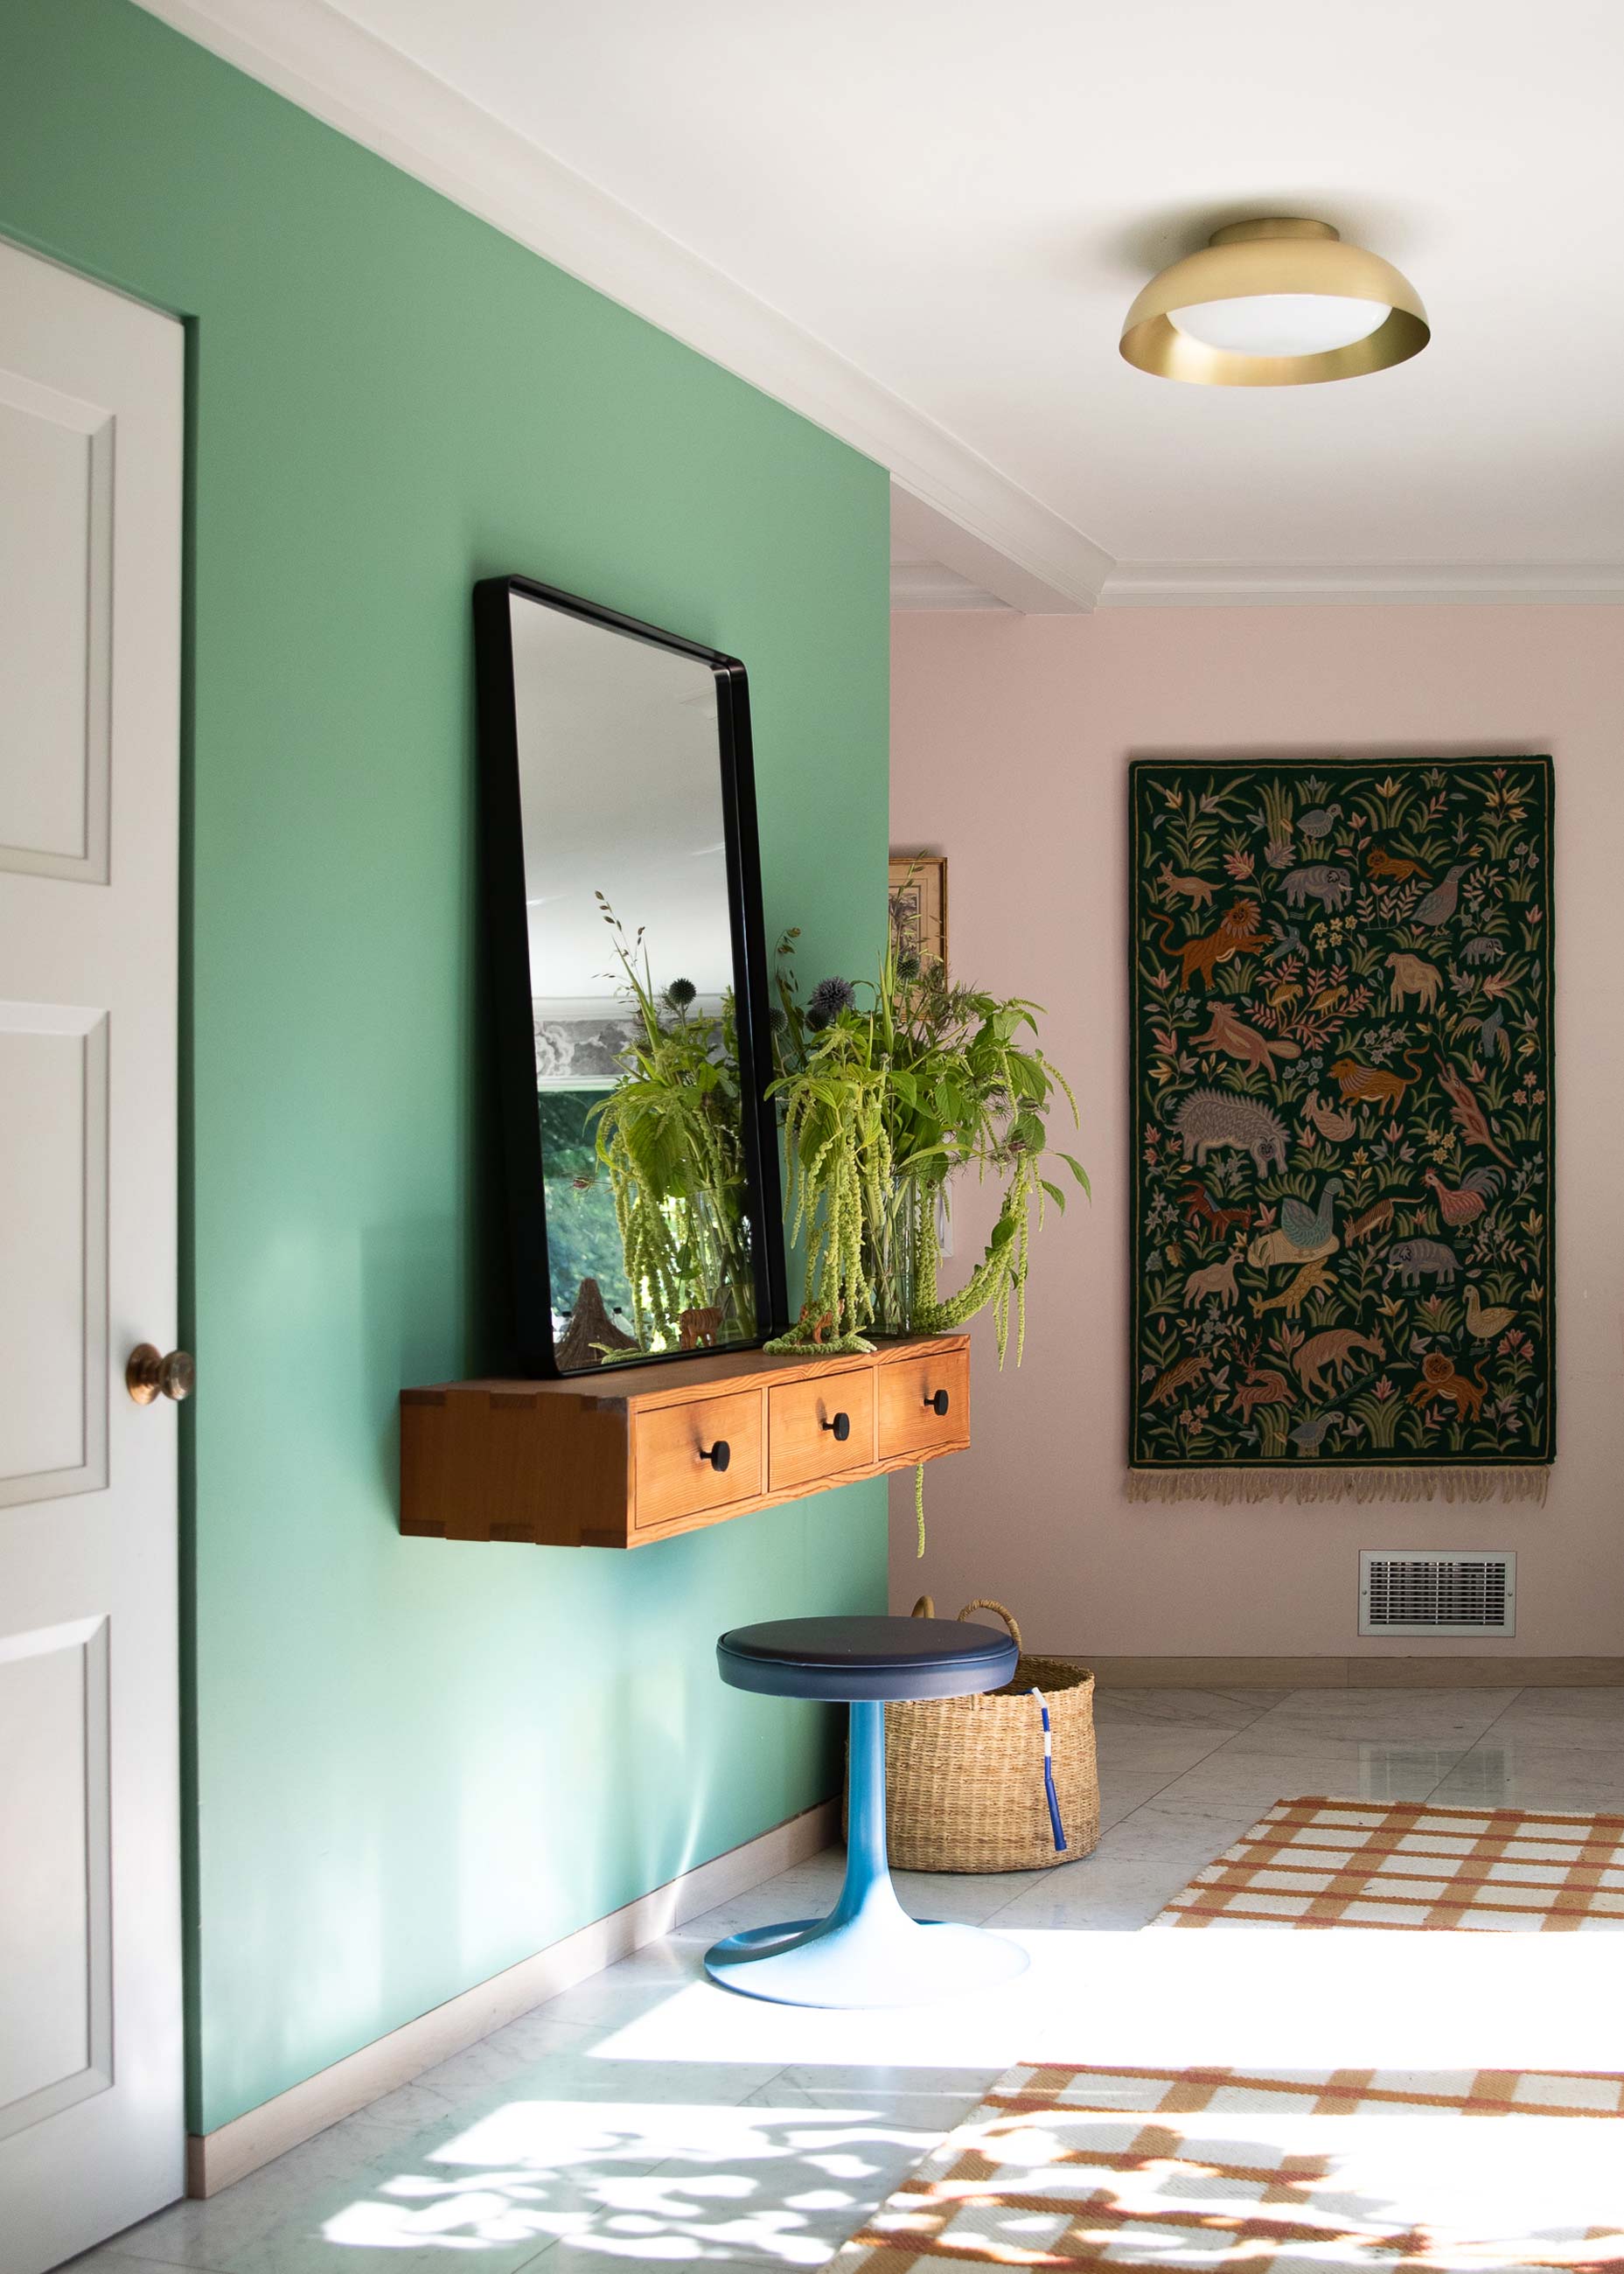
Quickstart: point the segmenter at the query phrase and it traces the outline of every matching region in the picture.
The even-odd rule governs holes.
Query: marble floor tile
[[[700,1962],[707,1940],[716,1939],[690,1923],[615,1965],[587,1977],[536,2012],[550,2014],[558,2021],[605,2027],[633,2018],[685,1990],[702,1975]]]
[[[1624,1756],[1624,1706],[1592,1707],[1584,1702],[1590,1698],[1624,1698],[1624,1692],[1570,1690],[1546,1692],[1525,1690],[1492,1727],[1494,1738],[1567,1748],[1581,1752]]]
[[[1517,1693],[1515,1712],[1531,1721],[1548,1719],[1580,1721],[1624,1734],[1624,1687],[1528,1687]]]
[[[1100,1830],[1101,1836],[1158,1796],[1176,1779],[1161,1772],[1151,1775],[1124,1776],[1104,1766],[1100,1772]]]
[[[1029,1885],[1033,1878],[1047,1875],[1041,1871],[1034,1872],[978,1873],[899,1873],[895,1876],[898,1893],[905,1909],[916,1918],[985,1923]]]
[[[533,2073],[538,2064],[564,2053],[588,2056],[603,2035],[602,2024],[559,2020],[549,2005],[495,2032],[371,2104],[360,2113],[365,2120],[408,2132],[435,2124],[506,2090],[515,2077]]]
[[[1459,1750],[1477,1743],[1511,1707],[1518,1693],[1511,1689],[1442,1691],[1358,1690],[1298,1691],[1285,1698],[1238,1734],[1248,1750],[1289,1751],[1312,1750],[1327,1739],[1415,1744],[1420,1743]]]
[[[1624,1748],[1616,1751],[1501,1737],[1497,1728],[1492,1739],[1466,1755],[1439,1784],[1432,1796],[1441,1805],[1509,1805],[1564,1812],[1624,1812]]]
[[[752,2102],[765,2100],[786,2105],[821,2106],[848,2099],[864,2106],[914,2099],[954,2102],[978,2098],[985,2085],[984,2071],[976,2064],[940,2067],[899,2059],[893,2061],[801,2063],[789,2065],[768,2084],[751,2096]]]
[[[1093,1710],[1097,1728],[1175,1726],[1188,1728],[1209,1728],[1229,1734],[1240,1729],[1280,1702],[1282,1693],[1274,1690],[1160,1690],[1096,1687]]]
[[[60,2274],[195,2274],[195,2270],[187,2270],[177,2262],[164,2262],[133,2256],[116,2244],[107,2244],[94,2249],[67,2263]]]
[[[1096,1751],[1101,1771],[1113,1770],[1136,1775],[1162,1772],[1169,1777],[1178,1773],[1208,1754],[1233,1741],[1236,1733],[1209,1727],[1147,1723],[1106,1727],[1096,1731]]]
[[[987,1922],[997,1931],[1020,1928],[1122,1931],[1146,1925],[1184,1885],[1252,1826],[1259,1811],[1248,1800],[1211,1811],[1154,1799],[1103,1836],[1091,1856],[1044,1875]]]
[[[1169,1785],[1158,1797],[1173,1803],[1254,1801],[1259,1816],[1277,1800],[1306,1796],[1393,1800],[1427,1798],[1468,1751],[1463,1743],[1450,1747],[1322,1737],[1312,1744],[1304,1741],[1274,1749],[1253,1747],[1250,1729]]]

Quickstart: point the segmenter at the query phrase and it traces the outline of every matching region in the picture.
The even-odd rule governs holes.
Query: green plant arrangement
[[[777,953],[776,1076],[788,1184],[791,1238],[806,1239],[806,1296],[798,1321],[768,1349],[867,1351],[869,1333],[934,1333],[959,1327],[991,1306],[1002,1365],[1013,1319],[1017,1364],[1024,1352],[1026,1296],[1034,1207],[1039,1227],[1049,1201],[1064,1210],[1066,1191],[1049,1175],[1048,1117],[1060,1099],[1078,1122],[1075,1096],[1036,1042],[1039,1006],[1023,998],[1002,999],[950,982],[943,968],[888,946],[873,983],[825,979],[802,1005],[793,965],[797,930],[783,937]],[[970,1168],[1003,1184],[1002,1204],[984,1254],[956,1294],[941,1293],[938,1209],[949,1178]],[[1086,1194],[1088,1178],[1071,1154],[1052,1153]]]
[[[597,1156],[611,1183],[639,1352],[674,1347],[685,1313],[712,1312],[730,1338],[748,1335],[754,1321],[754,1286],[748,1225],[741,1205],[746,1179],[740,1142],[742,1121],[732,992],[714,1013],[699,1005],[693,983],[680,977],[655,991],[641,928],[630,940],[602,894],[598,893],[637,1031],[622,1054],[623,1070],[613,1090],[592,1111]]]

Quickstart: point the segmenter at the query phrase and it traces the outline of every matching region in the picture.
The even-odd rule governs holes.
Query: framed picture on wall
[[[948,902],[947,861],[944,855],[891,851],[889,866],[889,917],[893,944],[898,953],[914,952],[922,963],[946,966],[948,954]]]

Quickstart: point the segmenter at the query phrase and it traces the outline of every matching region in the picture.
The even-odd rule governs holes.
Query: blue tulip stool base
[[[883,2008],[925,2004],[1007,1983],[1027,1970],[1029,1955],[1019,1944],[974,1925],[915,1920],[899,1905],[890,1874],[886,1851],[883,1703],[873,1700],[852,1702],[847,1862],[842,1893],[833,1911],[822,1921],[801,1920],[748,1930],[720,1940],[706,1953],[705,1969],[716,1982],[750,1996],[791,2004],[832,2008]]]

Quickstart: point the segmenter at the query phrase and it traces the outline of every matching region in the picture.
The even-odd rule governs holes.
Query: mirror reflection
[[[554,1354],[560,1371],[579,1371],[679,1351],[747,1344],[760,1339],[748,1209],[718,684],[710,666],[695,658],[511,591],[509,600],[530,974]]]

